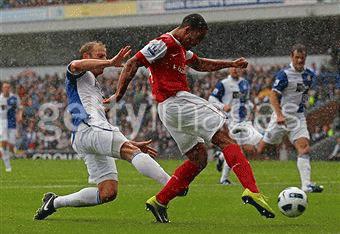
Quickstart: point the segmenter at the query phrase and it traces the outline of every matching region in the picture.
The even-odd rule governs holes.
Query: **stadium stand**
[[[64,86],[64,78],[57,74],[37,74],[33,71],[28,70],[10,78],[10,82],[13,88],[21,99],[24,107],[24,116],[25,122],[20,124],[19,139],[17,142],[17,148],[25,152],[26,154],[34,151],[68,151],[72,150],[69,143],[70,131],[65,127],[64,118],[64,112],[66,108],[66,96]],[[152,110],[154,103],[146,75],[140,72],[139,78],[134,80],[125,97],[118,107],[116,123],[124,134],[133,137],[138,140],[143,139],[153,139],[154,145],[159,151],[163,157],[178,156],[179,152],[174,141],[158,119],[153,125]],[[273,74],[280,69],[280,65],[267,67],[250,65],[243,75],[251,84],[251,101],[255,107],[255,111],[258,111],[261,104],[269,102],[267,95],[271,87]],[[307,107],[308,113],[323,106],[330,101],[340,97],[340,90],[335,88],[335,81],[333,73],[327,72],[326,67],[322,67],[317,71],[319,79],[316,89],[308,93],[309,99]],[[217,81],[227,76],[227,71],[222,71],[200,75],[189,71],[189,82],[193,93],[207,100]],[[311,128],[312,139],[314,143],[322,140],[328,137],[333,137],[335,129],[333,125],[328,122],[318,123]],[[138,113],[140,107],[143,103],[146,107],[145,115],[142,121],[141,127],[137,135],[132,134],[133,130],[133,122],[127,111],[126,104],[132,104],[135,113]],[[101,82],[103,91],[106,96],[111,95],[115,90],[112,88],[117,86],[117,81],[119,72],[115,71],[106,73]],[[48,130],[48,126],[56,126],[61,129],[61,136],[57,139],[52,141],[44,139],[41,134],[47,136],[55,134],[54,130]],[[53,119],[41,122],[45,115],[49,117],[54,116],[50,108],[46,108],[43,114],[41,111],[42,105],[53,105],[57,110],[58,116]],[[47,92],[40,92],[44,90]]]
[[[115,2],[122,1],[128,1],[126,0],[1,0],[0,3],[0,9],[20,8],[27,7],[38,7],[56,5],[80,4],[93,3]]]

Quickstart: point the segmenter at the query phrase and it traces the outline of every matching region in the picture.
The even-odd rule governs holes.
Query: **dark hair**
[[[291,49],[291,55],[293,55],[294,51],[301,52],[299,53],[304,52],[307,56],[307,49],[303,44],[297,43],[299,44],[294,44]]]
[[[183,20],[180,26],[180,28],[187,27],[185,26],[190,26],[192,29],[197,30],[208,30],[208,27],[207,23],[203,17],[199,14],[189,14],[191,15],[187,15]]]

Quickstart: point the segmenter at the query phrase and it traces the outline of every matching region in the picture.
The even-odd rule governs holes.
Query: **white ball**
[[[301,215],[306,209],[308,205],[307,196],[305,192],[300,189],[296,187],[290,187],[285,189],[279,194],[278,199],[278,206],[280,210],[285,216],[292,217],[296,217]]]

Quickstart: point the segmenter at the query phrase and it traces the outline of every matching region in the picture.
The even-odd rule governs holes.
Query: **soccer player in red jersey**
[[[158,113],[161,120],[176,142],[181,152],[189,159],[176,169],[172,177],[159,193],[147,200],[146,206],[154,215],[158,222],[164,223],[169,222],[167,214],[167,205],[172,199],[186,191],[189,185],[194,179],[207,165],[207,152],[204,142],[211,142],[221,148],[227,163],[233,170],[245,189],[242,195],[242,200],[254,206],[261,214],[268,218],[274,218],[275,215],[258,188],[250,165],[238,144],[228,136],[228,132],[224,127],[226,119],[224,114],[209,102],[197,96],[190,93],[186,75],[186,65],[196,70],[209,72],[231,67],[246,68],[248,63],[245,58],[240,58],[233,61],[201,58],[189,50],[200,43],[208,32],[208,25],[202,16],[198,14],[190,14],[184,18],[180,26],[171,31],[151,41],[131,58],[125,65],[120,76],[116,93],[104,102],[118,102],[123,96],[129,84],[139,67],[144,66],[148,68],[151,74],[149,81],[152,88],[152,92],[158,104]]]

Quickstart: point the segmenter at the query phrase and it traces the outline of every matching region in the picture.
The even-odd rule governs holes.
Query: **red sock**
[[[189,185],[200,172],[201,170],[198,165],[193,164],[190,160],[186,160],[183,164],[176,169],[172,177],[171,178],[164,187],[156,196],[157,201],[164,205],[166,205],[181,192],[185,189],[188,188]]]
[[[251,192],[258,193],[259,191],[257,187],[255,179],[250,165],[248,161],[242,151],[239,145],[235,144],[231,144],[222,150],[226,161],[230,168],[232,168],[234,172],[243,186],[244,188],[248,188]]]

